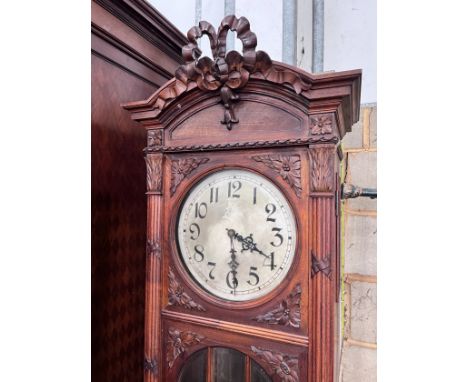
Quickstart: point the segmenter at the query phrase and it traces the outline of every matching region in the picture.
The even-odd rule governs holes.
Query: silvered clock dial
[[[271,181],[253,172],[239,169],[229,169],[213,173],[204,178],[190,190],[181,207],[177,227],[177,239],[181,257],[189,273],[205,290],[218,297],[232,301],[246,301],[263,296],[275,289],[286,276],[291,266],[295,253],[297,237],[296,225],[292,209],[283,194]]]

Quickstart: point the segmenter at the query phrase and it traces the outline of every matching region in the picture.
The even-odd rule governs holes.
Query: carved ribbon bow
[[[242,88],[247,82],[251,73],[259,69],[264,72],[272,66],[271,60],[265,52],[261,51],[256,52],[257,39],[255,34],[250,29],[250,22],[244,17],[237,19],[233,14],[223,19],[217,33],[211,24],[205,21],[201,21],[198,26],[194,26],[188,31],[187,36],[189,43],[182,48],[182,52],[185,63],[178,68],[175,74],[176,78],[187,85],[190,81],[194,81],[201,90],[212,91],[220,89],[220,96],[225,109],[224,118],[221,123],[226,125],[227,129],[231,131],[233,123],[239,123],[232,108],[232,103],[239,100],[239,96],[233,93],[232,89]],[[236,51],[231,51],[226,55],[226,39],[228,30],[235,31],[243,46],[243,55]],[[214,60],[206,56],[199,59],[202,53],[198,45],[197,39],[201,38],[204,34],[208,36],[212,53]]]

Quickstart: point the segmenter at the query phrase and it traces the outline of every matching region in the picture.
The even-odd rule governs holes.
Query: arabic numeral
[[[196,246],[195,244],[194,251],[195,251],[194,256],[195,261],[200,262],[204,260],[204,255],[203,250],[204,252],[204,247],[201,245],[197,244]]]
[[[209,273],[209,278],[213,280],[216,278],[212,275],[212,274],[216,265],[216,263],[212,262],[208,262],[207,265],[212,267],[212,268]]]
[[[266,258],[264,261],[263,266],[271,267],[270,268],[270,270],[273,271],[277,266],[275,263],[274,252],[271,252],[270,257]]]
[[[277,244],[273,241],[270,242],[271,245],[275,247],[278,247],[282,245],[283,241],[283,237],[279,232],[283,229],[281,228],[276,227],[272,228],[272,231],[277,233],[274,236],[274,237],[279,239],[279,244]]]
[[[193,234],[190,237],[190,239],[195,240],[200,236],[200,228],[197,223],[192,223],[189,228],[190,233]],[[194,237],[194,235],[196,232],[196,237]]]
[[[236,277],[237,272],[235,271],[231,271],[227,273],[226,278],[226,282],[227,286],[231,289],[236,289],[238,285],[238,281]]]
[[[247,280],[247,283],[251,285],[252,286],[256,286],[259,282],[259,277],[257,273],[257,268],[255,267],[250,267],[250,269],[249,276],[254,277],[255,281],[253,283],[251,280]]]
[[[205,218],[207,214],[207,204],[204,202],[200,203],[199,205],[198,201],[195,205],[195,218],[199,218],[198,217],[201,219]]]
[[[242,186],[242,183],[239,181],[235,181],[233,182],[229,182],[228,185],[228,197],[239,198],[240,196],[238,193]]]
[[[276,218],[272,218],[272,216],[276,211],[276,207],[274,204],[270,203],[268,203],[265,207],[265,211],[268,215],[268,218],[267,216],[266,221],[276,222]]]
[[[210,203],[214,203],[213,202],[217,203],[218,201],[218,191],[219,191],[218,187],[214,188],[210,188]]]

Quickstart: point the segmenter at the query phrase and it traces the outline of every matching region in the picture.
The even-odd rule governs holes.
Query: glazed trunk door
[[[261,366],[246,355],[233,349],[228,348],[214,347],[198,351],[187,360],[180,373],[178,378],[178,382],[271,382],[272,380]]]

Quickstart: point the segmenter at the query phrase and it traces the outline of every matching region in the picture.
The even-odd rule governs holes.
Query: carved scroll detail
[[[311,191],[316,191],[320,192],[325,191],[333,191],[334,173],[332,151],[330,148],[322,147],[317,147],[319,148],[314,148],[309,151],[310,155],[311,165],[311,172],[310,176],[311,182]]]
[[[154,149],[163,145],[163,131],[162,129],[159,129],[155,130],[148,130],[147,139],[147,146],[146,150],[148,151]]]
[[[310,131],[311,135],[315,135],[326,134],[332,133],[332,117],[329,115],[322,115],[320,116],[315,116],[311,118],[311,122]]]
[[[332,271],[330,255],[328,255],[322,259],[318,259],[313,253],[311,253],[312,257],[311,274],[312,277],[314,277],[320,272],[322,272],[330,279]]]
[[[187,294],[182,286],[176,279],[173,271],[171,267],[169,267],[169,278],[168,301],[169,305],[180,306],[190,310],[205,311],[207,310],[202,306],[193,301],[193,299]]]
[[[299,377],[298,358],[280,353],[262,349],[251,345],[252,352],[257,355],[268,365],[267,368],[270,374],[277,374],[281,381],[290,382],[299,382]]]
[[[300,328],[301,316],[300,308],[301,300],[301,294],[302,292],[300,284],[297,284],[293,291],[290,293],[286,299],[281,301],[281,302],[277,308],[265,314],[257,316],[253,319],[258,322],[288,326],[291,326],[296,328]]]
[[[171,189],[170,187],[171,196],[174,194],[178,186],[182,181],[188,175],[201,164],[208,162],[210,158],[185,158],[187,159],[176,160],[172,160],[171,171]]]
[[[157,241],[151,240],[147,240],[147,245],[146,247],[147,255],[150,256],[154,255],[155,256],[158,258],[160,258],[161,254],[161,247],[159,242]]]
[[[298,197],[300,197],[302,191],[301,184],[301,174],[300,170],[301,168],[300,155],[264,155],[262,156],[253,156],[252,159],[256,161],[264,164],[276,172],[291,186]]]
[[[162,188],[162,155],[154,155],[149,154],[145,158],[147,170],[147,192],[156,192],[160,193]]]
[[[158,365],[157,361],[153,358],[154,359],[146,358],[145,356],[144,363],[144,370],[145,372],[149,372],[154,376],[156,376],[158,371]]]
[[[168,363],[169,368],[171,368],[177,358],[189,348],[201,342],[205,337],[194,332],[188,331],[181,331],[174,329],[169,329],[168,333],[167,344],[167,354],[166,359]]]

